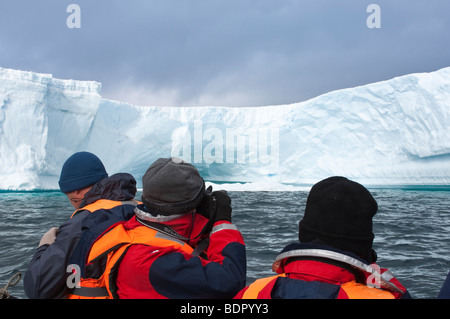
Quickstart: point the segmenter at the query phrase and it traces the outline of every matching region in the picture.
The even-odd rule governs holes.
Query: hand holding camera
[[[215,221],[224,220],[230,222],[231,222],[231,215],[232,211],[231,204],[231,200],[229,196],[226,191],[222,190],[221,191],[217,191],[212,193],[212,195],[215,199],[217,204],[215,205],[217,206],[216,211],[216,216]]]
[[[231,200],[229,196],[225,190],[213,191],[211,186],[206,189],[204,198],[197,210],[198,213],[206,217],[210,220],[211,227],[217,221],[221,220],[225,220],[231,222],[231,214],[232,210],[231,205]]]

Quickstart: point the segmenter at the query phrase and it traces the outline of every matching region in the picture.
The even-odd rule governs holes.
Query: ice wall
[[[84,82],[54,79],[51,75],[33,73],[0,68],[0,189],[27,189],[55,187],[55,176],[59,174],[62,159],[71,154],[74,149],[83,148],[91,126],[98,110],[101,99],[100,93],[100,84],[95,82]]]
[[[158,157],[178,156],[194,164],[206,180],[217,182],[236,182],[266,185],[268,189],[278,188],[282,184],[310,184],[331,175],[343,175],[369,185],[427,184],[450,184],[450,67],[430,73],[412,74],[364,86],[332,92],[304,102],[287,105],[256,107],[146,107],[102,99],[100,83],[56,79],[49,75],[0,68],[0,189],[15,189],[56,188],[61,166],[67,157],[77,151],[85,150],[93,152],[101,158],[110,174],[123,171],[132,173],[138,181],[151,163]]]

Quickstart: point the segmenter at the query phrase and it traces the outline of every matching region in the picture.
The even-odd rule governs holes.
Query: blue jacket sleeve
[[[66,280],[69,274],[66,271],[68,260],[80,237],[81,233],[81,223],[86,214],[81,213],[76,215],[65,223],[61,225],[57,234],[55,242],[50,245],[43,245],[38,247],[30,262],[24,277],[24,289],[27,296],[31,299],[40,299],[63,298],[66,291]]]
[[[442,286],[438,296],[438,299],[450,299],[450,272],[449,272]]]

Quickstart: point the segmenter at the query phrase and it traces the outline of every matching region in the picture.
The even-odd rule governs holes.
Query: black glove
[[[205,190],[205,193],[203,199],[197,208],[196,212],[205,217],[208,219],[214,219],[215,217],[216,208],[217,202],[213,199],[212,194],[212,185]]]
[[[216,191],[212,193],[212,197],[216,202],[217,207],[216,212],[215,221],[225,220],[226,221],[231,222],[231,214],[232,210],[231,205],[231,200],[229,196],[226,191],[222,190],[223,191]]]

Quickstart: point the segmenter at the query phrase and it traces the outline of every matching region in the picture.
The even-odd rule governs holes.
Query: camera
[[[211,228],[215,220],[217,209],[217,200],[216,196],[213,195],[212,186],[210,186],[205,190],[203,199],[197,209],[197,213],[201,214],[209,220],[211,224]]]

